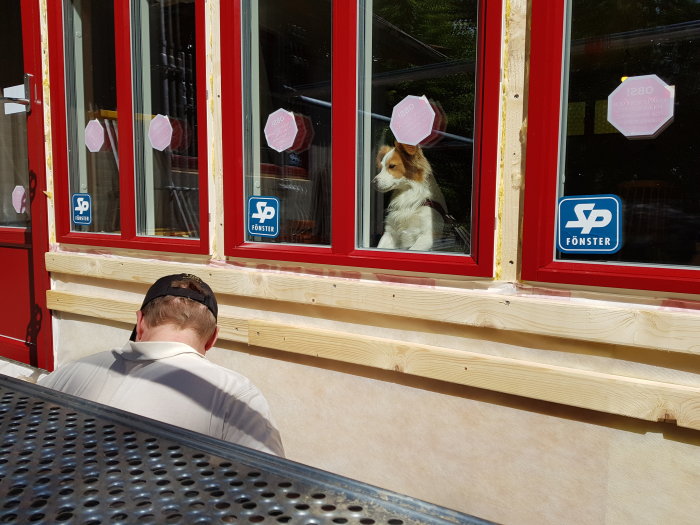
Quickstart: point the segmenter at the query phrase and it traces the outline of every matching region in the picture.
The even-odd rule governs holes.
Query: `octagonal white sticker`
[[[653,138],[657,136],[673,121],[674,111],[675,88],[667,84],[655,74],[629,77],[622,82],[608,97],[608,121],[626,137],[631,139],[638,138]]]
[[[11,198],[13,207],[18,214],[26,212],[26,191],[24,187],[18,185],[13,189]]]
[[[160,151],[164,151],[171,144],[173,133],[173,128],[168,117],[159,113],[151,121],[149,125],[148,136],[150,142],[153,149]]]
[[[103,126],[96,118],[88,122],[85,128],[85,145],[90,152],[99,152],[103,146],[105,141],[105,132]]]
[[[400,102],[394,106],[390,122],[390,128],[398,142],[415,146],[431,135],[435,118],[435,113],[429,101],[425,96],[418,97],[413,95],[408,95]]]
[[[282,108],[279,108],[268,116],[264,129],[264,133],[269,147],[276,151],[281,152],[291,148],[295,141],[299,130],[293,113]]]

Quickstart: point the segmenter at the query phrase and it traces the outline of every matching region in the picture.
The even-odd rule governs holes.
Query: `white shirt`
[[[268,403],[259,390],[244,376],[206,360],[204,356],[186,344],[173,342],[128,342],[123,348],[98,353],[62,366],[52,373],[38,381],[40,385],[214,437],[280,456],[284,454],[279,434],[273,423]]]

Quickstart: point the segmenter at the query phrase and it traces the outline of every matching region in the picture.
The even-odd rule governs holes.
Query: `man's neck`
[[[138,342],[174,342],[186,344],[194,349],[204,356],[205,352],[201,339],[193,330],[187,329],[182,330],[171,324],[166,324],[144,329]]]

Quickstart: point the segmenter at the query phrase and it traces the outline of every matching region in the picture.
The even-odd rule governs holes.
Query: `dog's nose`
[[[373,189],[381,193],[387,192],[387,188],[386,188],[382,185],[381,180],[379,175],[376,175],[371,181],[371,185]]]

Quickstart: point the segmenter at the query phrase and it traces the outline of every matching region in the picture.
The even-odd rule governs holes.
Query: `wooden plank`
[[[220,312],[217,322],[220,329],[219,336],[220,339],[231,341],[247,343],[248,341],[248,320],[226,316],[223,312]]]
[[[110,298],[89,296],[69,292],[52,290],[47,292],[47,305],[49,309],[85,316],[115,321],[133,325],[137,319],[135,313],[140,307],[140,301],[127,301]],[[248,342],[248,321],[219,314],[218,324],[220,329],[219,337],[225,340],[241,342]]]
[[[411,344],[367,336],[283,325],[264,321],[250,321],[249,330],[250,344],[285,351],[401,372],[520,396],[652,421],[675,421],[680,426],[700,430],[700,388],[696,388],[499,357],[425,345]]]
[[[215,259],[225,259],[224,248],[225,243],[223,219],[224,215],[223,167],[222,122],[221,93],[220,30],[219,2],[205,2],[205,34],[210,36],[206,39],[206,76],[207,110],[206,114],[208,159],[208,201],[210,205],[210,219],[208,223],[210,244],[210,252]]]
[[[299,275],[229,266],[186,264],[163,261],[134,260],[120,257],[51,252],[46,255],[47,269],[52,272],[136,283],[149,284],[166,273],[187,272],[198,275],[210,284],[217,294],[261,298],[428,320],[607,344],[633,346],[700,355],[700,312],[681,312],[637,305],[608,304],[577,300],[566,297],[539,297],[505,294],[485,291],[383,283],[340,278]]]
[[[140,303],[135,301],[127,301],[98,297],[87,296],[63,291],[49,290],[46,295],[47,301],[47,307],[51,310],[66,312],[91,317],[102,319],[106,319],[132,325],[136,323],[136,317],[135,312],[140,308]]]
[[[235,318],[222,312],[219,318],[222,339],[247,343],[255,346],[388,370],[531,398],[653,421],[675,421],[679,426],[700,429],[700,388],[677,385],[525,361],[420,344],[408,343],[351,333],[294,326],[273,322]],[[134,312],[139,306],[137,302],[87,296],[61,291],[48,291],[47,298],[49,308],[80,315],[113,320],[130,324],[134,322]]]
[[[525,97],[525,54],[527,34],[527,0],[510,0],[505,10],[505,31],[503,61],[502,67],[504,88],[502,95],[501,113],[502,131],[500,151],[500,168],[498,172],[497,201],[497,223],[495,261],[495,281],[517,282],[519,277],[520,229],[520,216],[522,209],[524,144],[521,140]]]

